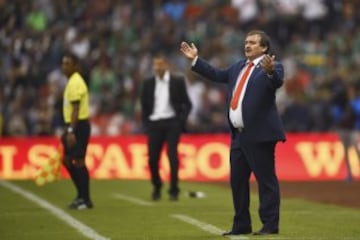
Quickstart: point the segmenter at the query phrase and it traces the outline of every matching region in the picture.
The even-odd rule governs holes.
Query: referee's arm
[[[74,133],[74,130],[76,126],[78,121],[79,111],[80,101],[73,101],[75,102],[71,102],[72,106],[71,120],[67,130],[67,136],[66,138],[68,146],[73,147],[76,143],[76,137]]]
[[[80,101],[73,101],[72,103],[71,101],[72,107],[71,120],[69,126],[70,127],[72,127],[74,129],[76,127],[78,120],[80,104]]]

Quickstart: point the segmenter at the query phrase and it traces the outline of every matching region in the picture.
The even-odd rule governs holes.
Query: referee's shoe
[[[73,210],[77,210],[92,209],[94,207],[91,201],[89,200],[87,201],[81,198],[78,198],[73,201],[73,202],[69,204],[68,208]]]

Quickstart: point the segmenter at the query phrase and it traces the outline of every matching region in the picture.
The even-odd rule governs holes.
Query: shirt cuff
[[[196,56],[192,61],[192,66],[196,66],[195,65],[198,59],[198,56]]]
[[[273,74],[271,74],[267,73],[268,78],[272,79],[273,78]]]

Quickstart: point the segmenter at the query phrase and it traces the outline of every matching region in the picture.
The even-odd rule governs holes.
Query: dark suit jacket
[[[256,66],[250,77],[246,90],[242,104],[244,125],[244,129],[241,133],[233,127],[228,116],[229,123],[232,130],[232,147],[235,147],[240,141],[258,142],[275,141],[285,141],[285,134],[280,117],[278,113],[275,101],[275,92],[283,83],[284,70],[282,64],[277,62],[275,66],[274,72],[272,77],[269,77],[259,64]],[[229,108],[229,103],[231,99],[233,90],[235,86],[239,73],[246,63],[246,59],[237,62],[226,69],[222,70],[216,69],[199,57],[195,64],[192,68],[192,70],[213,81],[227,84],[228,93],[227,102],[227,108]]]
[[[184,78],[179,76],[170,75],[170,87],[169,91],[170,97],[170,102],[176,113],[176,118],[180,121],[182,129],[184,129],[187,118],[192,107],[192,105],[188,95],[186,87]],[[149,116],[152,114],[154,106],[155,79],[155,77],[151,77],[151,78],[144,81],[141,96],[142,118],[144,126],[146,127],[149,121]]]

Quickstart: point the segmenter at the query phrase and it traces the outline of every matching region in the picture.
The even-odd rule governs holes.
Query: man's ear
[[[264,54],[268,51],[268,47],[264,47],[263,46],[262,51]]]

